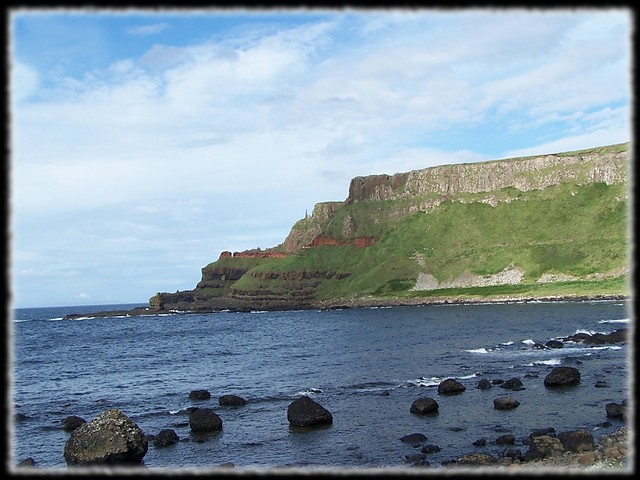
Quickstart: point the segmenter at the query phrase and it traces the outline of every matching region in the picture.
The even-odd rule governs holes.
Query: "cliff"
[[[484,298],[497,295],[575,295],[626,294],[628,269],[628,213],[629,143],[580,151],[468,164],[447,165],[391,175],[376,175],[353,178],[346,201],[318,203],[310,214],[296,223],[281,245],[269,249],[222,253],[217,261],[203,268],[201,281],[192,291],[156,294],[150,301],[150,308],[161,310],[277,309],[322,307],[359,303],[412,303],[437,299]]]

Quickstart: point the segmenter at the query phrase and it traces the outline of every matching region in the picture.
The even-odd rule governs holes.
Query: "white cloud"
[[[37,71],[28,65],[14,60],[11,65],[11,83],[10,94],[14,102],[20,102],[30,97],[37,89],[39,82],[39,77]]]
[[[126,31],[129,35],[138,36],[143,36],[152,35],[160,32],[170,28],[170,24],[164,22],[157,23],[137,26],[128,28]]]

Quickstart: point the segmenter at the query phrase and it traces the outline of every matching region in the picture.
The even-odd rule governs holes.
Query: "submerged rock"
[[[224,395],[219,398],[219,404],[222,406],[241,406],[246,404],[246,399],[236,395]]]
[[[404,443],[408,443],[415,446],[418,446],[428,439],[427,438],[424,434],[420,433],[414,433],[403,436],[399,439]]]
[[[493,400],[494,408],[500,410],[506,410],[516,408],[520,404],[517,400],[510,396],[502,396],[504,397],[499,397]]]
[[[172,429],[163,429],[154,437],[153,442],[155,447],[163,447],[175,444],[179,441],[179,437],[176,432]]]
[[[197,390],[192,390],[189,395],[189,399],[194,400],[205,400],[210,399],[211,395],[209,391],[204,389],[201,389]]]
[[[61,421],[63,430],[68,431],[73,431],[81,425],[87,422],[86,420],[78,416],[68,416]]]

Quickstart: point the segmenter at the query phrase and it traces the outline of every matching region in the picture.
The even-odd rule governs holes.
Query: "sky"
[[[319,202],[346,200],[350,180],[357,176],[406,172],[433,166],[553,153],[631,141],[631,63],[632,11],[620,8],[554,9],[302,9],[85,10],[18,8],[8,11],[9,109],[9,219],[11,304],[20,307],[145,303],[156,293],[191,289],[200,281],[202,267],[218,259],[221,252],[274,247],[283,242],[293,225]]]

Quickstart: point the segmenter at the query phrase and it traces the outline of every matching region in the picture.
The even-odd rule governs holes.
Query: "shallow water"
[[[150,468],[205,469],[230,461],[238,468],[266,468],[282,466],[344,468],[409,467],[404,455],[420,452],[399,438],[419,431],[442,450],[426,455],[433,467],[466,453],[481,452],[498,456],[507,448],[528,449],[521,441],[535,429],[553,427],[559,432],[587,428],[596,438],[623,425],[620,421],[606,418],[605,403],[619,403],[629,395],[628,345],[587,346],[568,343],[562,349],[536,350],[531,345],[582,331],[606,333],[629,326],[629,310],[625,301],[454,305],[313,311],[192,314],[179,313],[132,317],[61,320],[65,314],[93,310],[85,306],[16,310],[13,324],[12,398],[15,412],[28,416],[12,425],[12,465],[29,456],[42,468],[67,469],[62,453],[69,434],[60,429],[63,417],[77,415],[89,420],[108,408],[119,408],[149,435],[169,427],[178,432],[180,443],[160,449],[151,444],[143,462]],[[333,413],[333,425],[301,432],[290,429],[286,415],[288,405],[301,395],[308,395]],[[184,409],[192,405],[213,408],[223,421],[223,430],[200,443],[191,435]],[[550,390],[543,386],[544,377],[555,365],[574,365],[581,373],[581,384],[568,389]],[[519,377],[526,389],[514,392],[495,386],[487,391],[475,388],[480,378],[505,379]],[[420,416],[408,412],[413,401],[424,396],[434,397],[440,406],[436,415]],[[467,388],[461,395],[437,395],[438,382],[455,377]],[[493,409],[493,399],[506,393],[516,398],[521,406],[507,412]],[[248,400],[243,407],[220,407],[217,400],[223,394],[236,394]],[[213,395],[209,401],[190,401],[189,391],[206,388]],[[516,446],[495,445],[495,438],[508,432],[516,437]],[[134,306],[95,306],[94,312]],[[486,447],[473,447],[474,440],[487,438]],[[608,388],[594,388],[596,381],[606,381]]]

